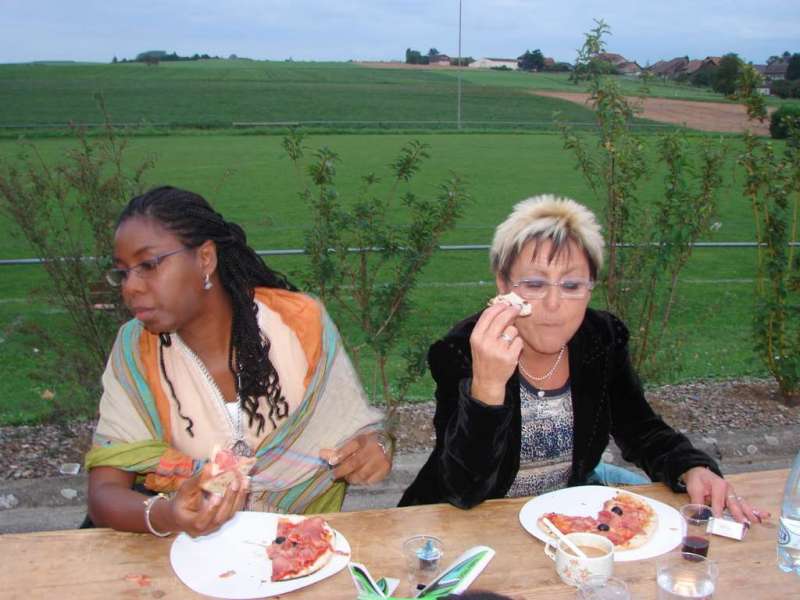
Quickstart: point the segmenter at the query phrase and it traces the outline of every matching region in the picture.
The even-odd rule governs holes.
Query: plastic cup
[[[578,600],[630,600],[631,597],[626,584],[623,580],[613,577],[593,576],[580,586],[576,598]]]
[[[703,556],[684,552],[672,552],[657,559],[656,568],[657,600],[680,600],[684,599],[703,600],[710,600],[713,596],[718,576],[718,568],[715,562]]]
[[[708,555],[710,543],[710,535],[707,530],[712,514],[711,508],[702,504],[688,504],[681,507],[680,511],[684,524],[684,535],[681,550],[683,552],[704,556]]]
[[[403,553],[405,561],[407,578],[412,591],[416,591],[428,585],[439,573],[443,567],[444,545],[439,538],[427,535],[416,535],[406,540],[403,544]]]

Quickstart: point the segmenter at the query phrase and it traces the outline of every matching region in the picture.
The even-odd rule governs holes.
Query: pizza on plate
[[[552,512],[541,515],[538,520],[538,527],[549,535],[550,532],[543,522],[544,517],[548,519],[564,534],[579,532],[595,533],[608,538],[614,545],[616,550],[631,550],[645,545],[655,533],[658,527],[658,516],[649,504],[641,497],[625,492],[618,492],[615,496],[606,501],[596,516],[575,516]]]
[[[267,550],[267,554],[272,563],[271,581],[275,582],[284,581],[309,575],[323,568],[331,559],[334,553],[334,532],[322,517],[305,517],[293,515],[278,518],[276,537]]]
[[[227,488],[235,479],[237,470],[243,475],[247,476],[253,467],[256,461],[256,457],[247,457],[239,456],[226,449],[215,449],[211,461],[211,472],[212,478],[207,480],[201,484],[202,489],[215,494],[224,495]]]

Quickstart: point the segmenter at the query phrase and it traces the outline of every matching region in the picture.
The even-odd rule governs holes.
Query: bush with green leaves
[[[800,81],[777,80],[770,83],[770,93],[773,95],[783,99],[794,98],[800,98]]]
[[[787,104],[781,106],[770,115],[770,124],[769,128],[772,139],[786,139],[789,135],[790,125],[794,124],[795,126],[800,127],[800,104]]]
[[[391,416],[397,403],[403,400],[410,386],[425,372],[425,340],[412,340],[404,354],[406,370],[391,386],[387,370],[389,356],[398,346],[413,310],[410,296],[421,272],[438,248],[442,236],[455,225],[468,199],[462,179],[454,173],[438,187],[438,193],[413,192],[409,185],[428,157],[428,145],[415,141],[408,142],[390,166],[388,186],[374,173],[363,175],[361,187],[353,198],[343,198],[335,184],[336,170],[341,158],[333,151],[324,147],[317,150],[307,159],[301,132],[294,131],[284,139],[284,148],[300,174],[304,165],[308,179],[301,194],[309,209],[310,229],[306,237],[305,248],[310,260],[309,289],[315,291],[327,305],[338,308],[337,313],[354,324],[359,333],[351,340],[350,352],[357,365],[369,354],[376,361],[374,372],[380,383],[372,386],[372,399],[378,401],[376,387],[382,390],[381,398]]]
[[[76,147],[66,153],[64,160],[57,164],[46,164],[34,145],[23,142],[18,158],[0,162],[0,209],[13,221],[38,257],[42,258],[51,286],[42,291],[48,302],[65,310],[69,318],[70,327],[65,337],[78,341],[66,348],[59,338],[43,330],[37,332],[63,356],[63,377],[77,384],[87,392],[78,398],[56,393],[52,418],[94,415],[101,389],[100,378],[118,328],[127,317],[116,290],[111,289],[104,276],[113,252],[114,225],[123,207],[131,196],[142,191],[144,173],[154,165],[150,158],[131,166],[125,161],[126,140],[107,123],[103,135],[89,138],[83,130],[75,130]]]
[[[800,405],[800,254],[797,250],[800,202],[800,128],[790,123],[788,127],[788,142],[782,150],[774,143],[747,133],[744,138],[745,150],[739,161],[746,171],[745,192],[752,206],[756,238],[758,243],[754,317],[753,322],[755,346],[764,363],[777,382],[785,403],[792,405]]]

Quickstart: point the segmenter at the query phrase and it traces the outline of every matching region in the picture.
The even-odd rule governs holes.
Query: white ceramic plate
[[[551,537],[539,528],[537,522],[542,513],[555,512],[568,515],[596,517],[604,502],[621,491],[631,494],[647,502],[658,515],[658,529],[648,543],[636,549],[615,551],[615,562],[640,560],[655,557],[670,551],[681,542],[683,535],[683,522],[679,512],[672,507],[660,502],[626,490],[603,486],[578,486],[554,491],[531,499],[522,508],[519,514],[520,523],[532,535],[545,543]]]
[[[266,548],[276,536],[278,513],[240,512],[219,530],[207,536],[192,538],[185,533],[177,536],[171,547],[170,557],[172,568],[183,583],[198,593],[220,598],[235,599],[263,598],[286,593],[313,584],[338,572],[348,564],[350,557],[350,545],[342,534],[335,531],[334,549],[344,554],[336,553],[324,568],[308,576],[282,582],[271,582],[271,563],[266,553]]]

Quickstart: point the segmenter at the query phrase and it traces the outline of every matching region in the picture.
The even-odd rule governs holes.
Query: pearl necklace
[[[551,377],[560,363],[566,350],[566,346],[562,345],[561,349],[552,367],[542,376],[537,377],[532,375],[525,370],[521,362],[517,363],[520,370],[527,379],[538,382],[545,381]],[[544,394],[540,394],[540,396]]]

